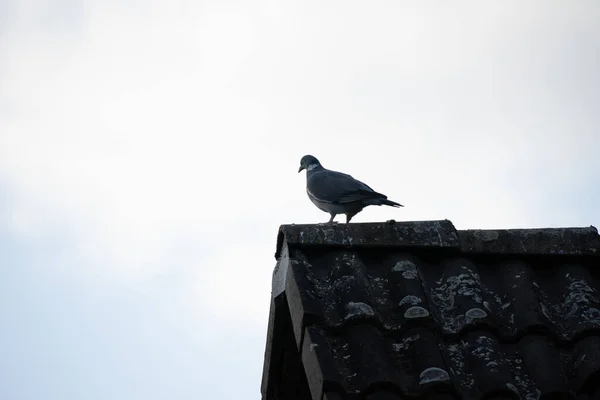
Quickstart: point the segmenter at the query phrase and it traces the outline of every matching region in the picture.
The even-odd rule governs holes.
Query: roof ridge
[[[488,229],[479,229],[457,230],[450,220],[411,221],[399,222],[391,220],[386,222],[339,224],[293,224],[281,225],[279,229],[275,257],[279,259],[284,240],[289,244],[304,246],[378,247],[413,247],[445,249],[468,253],[532,254],[541,255],[593,255],[600,256],[600,235],[594,226],[584,227],[544,228]]]

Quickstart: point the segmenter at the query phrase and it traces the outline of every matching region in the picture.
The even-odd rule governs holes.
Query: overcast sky
[[[276,235],[279,224],[325,222],[330,217],[310,204],[305,192],[305,175],[297,173],[300,158],[307,153],[317,156],[325,167],[350,173],[406,208],[369,207],[352,221],[450,219],[459,229],[576,226],[600,225],[600,3],[596,1],[282,1],[0,0],[0,398],[10,400],[259,399]]]

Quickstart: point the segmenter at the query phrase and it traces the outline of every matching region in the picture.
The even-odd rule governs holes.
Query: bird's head
[[[319,160],[315,157],[311,155],[306,155],[301,158],[300,162],[300,166],[298,172],[300,172],[305,169],[309,171],[316,167],[321,166]]]

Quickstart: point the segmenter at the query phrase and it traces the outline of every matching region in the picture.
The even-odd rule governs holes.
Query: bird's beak
[[[298,174],[299,173],[306,168],[303,167],[305,166],[300,166],[298,170]]]

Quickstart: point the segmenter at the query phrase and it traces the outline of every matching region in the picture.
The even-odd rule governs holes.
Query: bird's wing
[[[343,173],[324,169],[324,170],[313,173],[307,182],[307,190],[311,196],[322,202],[335,203],[345,203],[358,201],[382,197],[386,197],[376,192],[367,185],[362,182],[355,179],[351,176]]]

